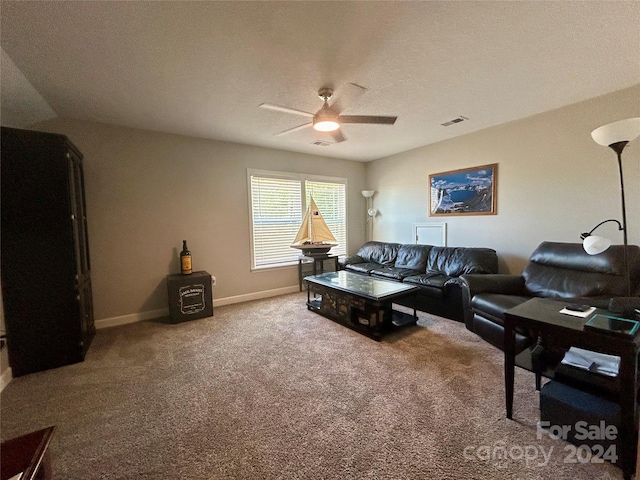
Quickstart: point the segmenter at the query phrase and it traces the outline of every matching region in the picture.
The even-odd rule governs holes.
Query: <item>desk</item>
[[[298,260],[299,287],[299,291],[302,291],[303,279],[306,275],[303,275],[303,264],[312,264],[312,270],[310,274],[314,276],[325,272],[324,266],[324,262],[329,261],[334,261],[334,271],[339,271],[338,255],[320,254],[321,255],[307,256],[301,255]]]
[[[47,480],[52,478],[52,468],[48,448],[56,426],[52,426],[47,428],[34,432],[3,442],[0,447],[1,457],[0,476],[1,480],[7,480],[22,472],[21,480],[25,480],[40,479]]]
[[[505,312],[504,328],[505,332],[504,356],[506,408],[507,418],[512,419],[513,408],[514,374],[516,364],[522,368],[531,369],[523,360],[531,349],[527,349],[516,357],[515,342],[515,329],[520,328],[533,330],[544,340],[552,342],[554,346],[567,349],[572,346],[621,357],[617,383],[621,425],[619,433],[622,449],[619,453],[619,464],[622,468],[625,480],[630,480],[634,472],[636,460],[636,426],[638,421],[637,404],[637,388],[638,354],[640,350],[640,336],[632,337],[615,336],[590,329],[585,329],[584,325],[589,318],[581,318],[558,313],[567,303],[544,298],[533,298]],[[553,369],[548,369],[541,372],[545,376],[553,378]],[[611,314],[605,310],[597,309],[592,313]]]

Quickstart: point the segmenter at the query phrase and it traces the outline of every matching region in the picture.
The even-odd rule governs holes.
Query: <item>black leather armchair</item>
[[[637,305],[640,300],[640,248],[634,245],[627,247],[632,298],[627,297],[625,270],[623,260],[624,247],[620,245],[611,246],[607,251],[597,255],[588,255],[579,243],[542,242],[532,254],[521,275],[494,274],[476,275],[462,275],[459,279],[466,328],[502,350],[504,346],[504,312],[509,309],[533,297],[543,297],[565,300],[569,303],[580,303],[614,310],[616,305]],[[535,341],[526,332],[516,332],[516,350],[521,351]]]

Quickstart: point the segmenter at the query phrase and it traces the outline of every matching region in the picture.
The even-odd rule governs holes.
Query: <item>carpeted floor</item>
[[[2,440],[50,425],[58,426],[51,449],[56,479],[482,479],[622,479],[621,470],[609,464],[567,463],[567,444],[536,433],[538,398],[532,373],[517,370],[514,421],[505,419],[502,353],[466,330],[463,324],[421,313],[419,323],[376,342],[305,309],[306,295],[301,293],[217,308],[214,317],[173,325],[159,319],[99,331],[84,363],[15,378],[1,394]]]

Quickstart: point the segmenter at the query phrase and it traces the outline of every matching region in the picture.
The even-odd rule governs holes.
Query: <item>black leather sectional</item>
[[[465,321],[460,286],[456,281],[458,277],[464,274],[495,274],[498,270],[498,262],[495,250],[487,248],[453,247],[444,247],[425,245],[403,244],[371,241],[364,244],[355,255],[340,259],[340,267],[349,271],[419,286],[420,290],[416,299],[416,308],[422,311],[459,321]],[[411,299],[406,299],[407,306],[412,306]]]

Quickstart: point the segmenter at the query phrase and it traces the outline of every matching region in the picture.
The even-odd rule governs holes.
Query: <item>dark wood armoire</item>
[[[2,289],[9,361],[14,377],[82,361],[95,333],[93,315],[86,210],[81,152],[63,135],[1,127],[1,156],[1,267]]]

